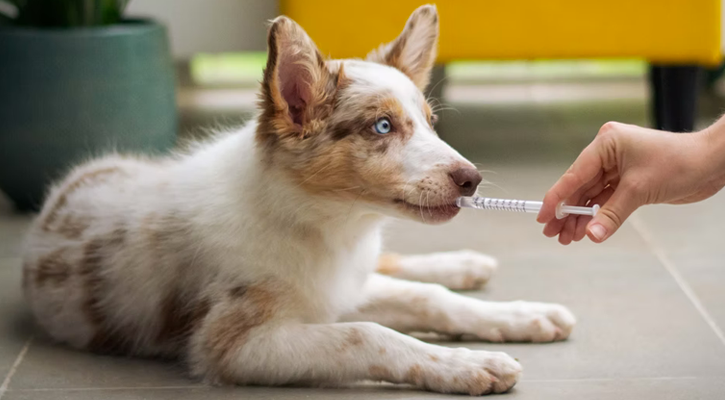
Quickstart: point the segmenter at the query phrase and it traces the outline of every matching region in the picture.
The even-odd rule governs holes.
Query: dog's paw
[[[471,250],[456,251],[436,253],[406,257],[403,261],[411,276],[405,278],[426,282],[437,283],[454,290],[471,290],[480,288],[490,279],[497,268],[497,260],[491,257]]]
[[[574,315],[564,306],[557,304],[519,301],[504,303],[498,303],[495,311],[498,315],[494,318],[495,322],[488,320],[486,328],[475,334],[482,339],[497,342],[547,342],[563,340],[568,338],[576,322]]]
[[[492,257],[474,251],[466,250],[450,252],[441,255],[446,258],[441,263],[447,267],[449,274],[447,278],[448,282],[444,286],[456,290],[471,290],[478,289],[487,283],[497,269],[498,264],[497,260]]]
[[[521,374],[522,370],[521,366],[516,360],[504,353],[498,352],[474,351],[464,348],[449,349],[438,357],[431,356],[432,361],[427,369],[413,367],[409,372],[413,378],[411,383],[428,390],[444,393],[460,393],[472,395],[477,395],[506,392],[515,385]]]

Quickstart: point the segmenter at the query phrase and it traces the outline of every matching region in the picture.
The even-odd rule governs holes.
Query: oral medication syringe
[[[540,201],[489,198],[485,197],[459,197],[456,201],[456,205],[460,208],[466,208],[510,211],[532,213],[539,213],[544,203]],[[592,207],[573,206],[567,205],[562,202],[556,207],[556,217],[563,220],[568,214],[595,216],[600,208],[599,204]]]

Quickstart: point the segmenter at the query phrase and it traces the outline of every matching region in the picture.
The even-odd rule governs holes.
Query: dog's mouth
[[[406,213],[411,214],[425,223],[440,223],[448,221],[457,215],[460,210],[460,208],[453,202],[441,204],[414,204],[401,199],[395,199],[394,203],[405,210]]]

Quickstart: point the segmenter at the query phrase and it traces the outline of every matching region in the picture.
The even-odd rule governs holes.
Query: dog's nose
[[[458,186],[462,196],[472,196],[476,192],[478,185],[482,182],[482,177],[478,171],[474,168],[468,167],[463,167],[455,170],[449,174],[454,183]]]

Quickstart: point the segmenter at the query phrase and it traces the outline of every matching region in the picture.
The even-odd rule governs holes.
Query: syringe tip
[[[473,197],[458,197],[456,200],[456,205],[460,208],[465,208],[463,207],[470,208],[476,208],[474,202]]]

